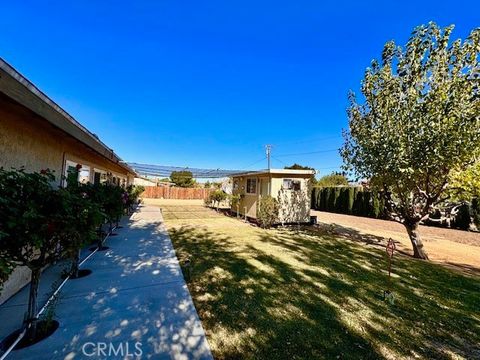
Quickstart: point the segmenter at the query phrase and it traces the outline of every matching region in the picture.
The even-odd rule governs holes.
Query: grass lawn
[[[180,260],[190,258],[192,263],[191,278],[188,285],[216,359],[373,359],[382,358],[467,359],[480,358],[480,278],[463,274],[432,263],[415,260],[403,255],[395,255],[393,267],[393,291],[395,295],[395,305],[383,301],[382,295],[387,286],[387,263],[384,250],[358,242],[351,241],[307,228],[299,230],[263,230],[205,209],[200,206],[162,206],[166,224]]]

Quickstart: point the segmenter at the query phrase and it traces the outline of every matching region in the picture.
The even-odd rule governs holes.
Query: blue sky
[[[403,45],[415,26],[433,20],[443,26],[455,24],[454,38],[467,36],[471,29],[480,25],[479,7],[477,1],[336,2],[332,1],[102,1],[9,1],[3,3],[0,21],[0,55],[111,147],[125,160],[165,165],[231,169],[253,169],[266,167],[264,144],[273,144],[273,167],[280,167],[295,162],[315,167],[324,174],[329,173],[342,163],[335,149],[342,145],[341,130],[347,126],[346,110],[348,89],[357,91],[365,69],[372,59],[379,56],[384,43],[392,38]],[[284,155],[318,151],[322,153],[286,156]]]

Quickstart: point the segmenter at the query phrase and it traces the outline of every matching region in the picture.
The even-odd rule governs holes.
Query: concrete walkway
[[[68,281],[62,290],[55,310],[56,318],[60,323],[59,329],[50,337],[30,347],[12,352],[8,359],[206,359],[213,359],[202,327],[185,282],[169,236],[163,224],[159,207],[144,206],[128,220],[123,221],[124,228],[116,230],[118,235],[108,238],[106,244],[111,249],[97,253],[82,266],[94,272],[88,277]],[[0,307],[0,335],[4,336],[21,322],[27,297],[26,287]]]

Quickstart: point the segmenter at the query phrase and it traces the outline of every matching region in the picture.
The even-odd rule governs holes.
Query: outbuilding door
[[[265,178],[261,178],[263,179],[260,179],[260,196],[265,196],[269,195],[269,179]]]

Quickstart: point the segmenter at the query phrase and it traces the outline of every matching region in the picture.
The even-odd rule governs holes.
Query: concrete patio
[[[95,254],[81,267],[94,272],[88,277],[68,281],[61,291],[55,310],[55,318],[61,325],[52,336],[30,347],[12,352],[7,359],[74,359],[97,358],[118,359],[122,358],[183,359],[213,359],[201,324],[186,285],[177,259],[158,207],[142,206],[131,218],[122,222],[123,228],[116,230],[117,236],[109,237],[106,242],[110,249]],[[0,337],[3,338],[21,325],[29,290],[25,288],[0,307]],[[58,264],[46,270],[42,280],[40,292],[40,306],[44,303],[52,283],[59,280],[60,269],[67,264]]]

